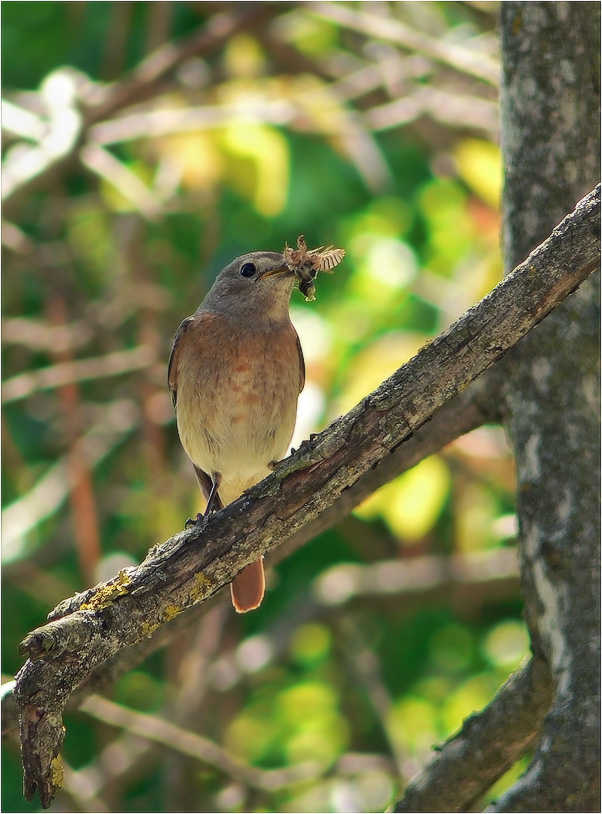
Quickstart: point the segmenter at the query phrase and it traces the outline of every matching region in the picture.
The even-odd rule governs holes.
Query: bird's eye
[[[239,274],[245,278],[249,278],[253,277],[256,272],[256,267],[254,263],[250,262],[246,262],[241,266]]]

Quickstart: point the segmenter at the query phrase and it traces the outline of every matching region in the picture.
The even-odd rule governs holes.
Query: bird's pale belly
[[[221,474],[220,495],[224,503],[228,503],[269,473],[269,464],[285,456],[294,430],[298,392],[298,369],[278,363],[278,352],[269,357],[250,359],[246,361],[234,360],[226,366],[201,365],[198,376],[190,378],[190,385],[180,389],[177,407],[178,428],[183,447],[195,465],[211,476]]]

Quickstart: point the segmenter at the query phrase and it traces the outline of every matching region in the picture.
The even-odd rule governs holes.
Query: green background
[[[501,174],[495,128],[466,125],[459,104],[444,116],[434,108],[388,129],[370,129],[371,115],[396,99],[421,99],[425,89],[438,89],[475,104],[496,101],[495,86],[426,53],[365,36],[296,4],[272,4],[275,22],[260,35],[242,31],[205,59],[195,59],[152,95],[143,110],[160,110],[166,123],[174,111],[216,109],[220,124],[101,144],[113,162],[103,175],[76,159],[7,207],[3,268],[4,360],[3,467],[4,534],[3,601],[3,673],[7,681],[20,667],[17,644],[62,599],[141,560],[150,546],[171,536],[202,507],[190,466],[179,445],[165,381],[171,339],[180,321],[194,310],[222,266],[241,253],[261,249],[278,251],[304,233],[310,246],[333,244],[348,251],[343,265],[319,278],[315,303],[293,294],[292,315],[304,345],[309,383],[300,405],[300,438],[346,411],[496,284],[501,275],[498,204]],[[496,573],[495,565],[514,542],[514,470],[501,427],[483,427],[383,487],[344,521],[280,563],[270,574],[266,599],[259,611],[238,618],[225,604],[119,680],[108,696],[132,714],[121,727],[107,723],[101,706],[68,715],[64,753],[68,773],[60,810],[169,811],[344,811],[349,794],[361,810],[381,810],[465,717],[484,706],[528,650],[517,578]],[[58,70],[70,65],[94,83],[120,82],[161,42],[176,41],[242,4],[6,2],[2,7],[4,98],[47,119],[57,109]],[[142,740],[134,731],[139,722],[167,721],[209,739],[249,765],[268,770],[313,761],[318,768],[310,779],[272,791],[250,788],[176,749]],[[459,44],[495,59],[495,3],[431,3],[383,4],[378,12],[443,44]],[[377,583],[373,593],[332,600],[329,590],[344,585],[346,564],[368,567],[383,561],[423,565],[424,580],[411,591],[389,594]],[[19,757],[13,740],[6,741],[3,756],[3,811],[35,811],[21,798]],[[227,109],[251,108],[256,100],[297,106],[285,122],[240,120]],[[347,75],[380,64],[382,77],[344,99],[333,65]],[[460,555],[474,564],[472,579],[461,585],[450,574],[451,559]],[[4,162],[34,141],[9,132],[4,139]],[[157,211],[144,213],[136,194],[135,178],[149,193]],[[49,385],[38,374],[64,365],[68,376]],[[74,380],[68,373],[79,360],[88,372]],[[273,40],[286,43],[288,58],[273,46]]]

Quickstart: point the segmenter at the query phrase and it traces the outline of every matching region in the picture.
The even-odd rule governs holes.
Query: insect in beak
[[[293,249],[285,245],[284,258],[289,268],[293,270],[299,282],[299,289],[308,301],[315,300],[315,279],[319,271],[326,271],[331,272],[343,259],[345,255],[345,250],[331,246],[325,247],[321,246],[315,249],[308,249],[305,237],[300,235],[297,242],[297,249]]]

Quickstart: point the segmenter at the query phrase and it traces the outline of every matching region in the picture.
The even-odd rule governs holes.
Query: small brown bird
[[[168,377],[181,442],[192,463],[202,492],[207,501],[206,514],[232,502],[246,490],[267,476],[275,463],[287,454],[295,423],[298,397],[305,383],[304,359],[298,336],[290,320],[289,304],[296,273],[287,265],[283,254],[271,252],[253,252],[239,257],[221,271],[210,291],[194,314],[182,322],[175,336],[169,362]],[[263,598],[265,586],[263,560],[259,559],[244,568],[231,583],[232,602],[239,613],[258,608]]]

